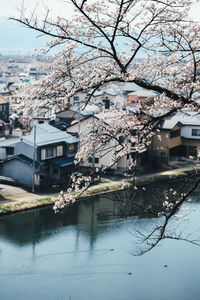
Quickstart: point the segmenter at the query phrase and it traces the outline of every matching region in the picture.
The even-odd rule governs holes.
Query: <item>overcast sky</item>
[[[21,6],[22,0],[4,0],[3,6],[1,4],[0,15],[0,54],[32,54],[34,48],[41,48],[44,43],[44,38],[37,38],[37,33],[22,26],[16,22],[8,20],[9,17],[15,16],[16,17],[20,15],[18,10]],[[29,11],[37,5],[40,12],[44,11],[44,7],[49,7],[52,15],[56,16],[58,15],[66,17],[71,15],[72,10],[67,0],[26,0],[23,2],[28,3],[26,7]],[[200,2],[198,2],[193,5],[193,8],[191,14],[194,19],[200,21]]]
[[[21,0],[5,0],[0,10],[0,54],[6,55],[7,54],[27,54],[32,55],[34,49],[43,47],[46,38],[37,38],[38,33],[24,27],[18,23],[14,21],[9,20],[9,17],[19,17],[19,9],[21,8],[22,2]],[[56,16],[58,15],[68,17],[72,11],[72,10],[68,2],[64,0],[24,0],[27,11],[30,11],[37,6],[37,10],[41,13],[45,11],[45,7],[49,8],[52,16]]]
[[[52,12],[55,15],[59,14],[64,16],[65,15],[69,14],[70,10],[70,6],[67,0],[24,0],[25,6],[27,9],[35,8],[35,6],[39,7],[41,9],[42,7],[46,7],[50,8]],[[4,0],[4,2],[0,10],[0,16],[3,17],[7,17],[15,15],[16,17],[17,13],[17,10],[22,7],[21,6],[23,2],[22,0]],[[62,10],[64,6],[66,9]]]

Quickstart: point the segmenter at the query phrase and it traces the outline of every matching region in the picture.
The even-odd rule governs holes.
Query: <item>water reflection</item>
[[[131,209],[129,206],[128,214],[138,218],[147,219],[155,218],[155,216],[150,213],[144,213],[144,210],[152,205],[152,193],[154,193],[154,188],[159,191],[157,186],[149,186],[145,191],[140,189],[133,195],[132,191],[128,190],[112,193],[83,200],[77,204],[57,214],[54,213],[52,207],[44,208],[16,214],[0,217],[0,238],[14,243],[19,246],[22,246],[32,242],[36,243],[49,238],[58,232],[62,228],[68,226],[74,226],[76,233],[76,243],[78,246],[79,235],[83,235],[89,239],[91,246],[101,234],[114,228],[117,229],[121,223],[118,217],[122,209],[124,202],[128,206],[127,202],[131,200]],[[163,198],[159,197],[156,202],[153,197],[154,204],[153,208],[157,213],[163,209]],[[199,190],[196,190],[193,194],[193,203],[197,203],[200,201]],[[169,186],[170,185],[162,184],[158,188],[163,192],[169,190]],[[171,183],[170,187],[177,188],[177,183]],[[125,213],[122,217],[126,217]]]
[[[42,299],[55,300],[59,299],[84,300],[108,300],[130,300],[135,299],[140,300],[181,299],[185,300],[189,299],[198,300],[200,291],[198,281],[200,274],[198,263],[198,257],[200,253],[200,248],[182,242],[170,241],[163,241],[162,245],[142,257],[135,257],[131,255],[134,245],[134,237],[130,234],[136,222],[142,226],[147,227],[152,226],[157,219],[150,214],[142,215],[136,211],[133,217],[125,219],[115,218],[121,209],[120,199],[128,198],[128,190],[120,194],[116,193],[109,195],[85,200],[60,214],[54,214],[52,208],[47,208],[6,216],[0,218],[0,267],[1,299],[26,299],[33,300]],[[199,222],[200,210],[198,191],[193,194],[194,202],[188,204],[191,208],[192,215],[190,220],[183,225],[191,232]],[[137,201],[141,206],[148,205],[152,202],[150,190],[145,191],[141,190],[137,191]],[[160,209],[163,200],[159,198],[156,208]],[[162,186],[161,191],[170,187]]]
[[[76,225],[76,238],[78,244],[78,237],[80,232],[91,240],[91,245],[98,235],[105,231],[107,227],[113,226],[112,223],[107,222],[101,226],[97,226],[98,222],[113,220],[114,217],[116,204],[112,196],[109,202],[108,197],[96,197],[93,199],[87,199],[82,201],[78,204],[58,214],[54,214],[52,207],[15,214],[1,217],[0,220],[0,237],[15,243],[20,246],[22,246],[33,241],[35,242],[49,238],[58,232],[59,228]]]

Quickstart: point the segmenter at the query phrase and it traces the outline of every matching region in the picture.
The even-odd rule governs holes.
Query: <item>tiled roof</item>
[[[123,90],[126,91],[135,91],[143,89],[142,88],[134,83],[132,82],[126,82],[123,86]]]
[[[23,155],[24,154],[20,154],[18,155],[14,155],[10,157],[9,157],[4,160],[5,162],[8,161],[15,159],[17,159],[31,166],[32,168],[33,164],[33,160]],[[38,163],[36,162],[35,161],[35,166],[38,167]]]
[[[41,124],[37,124],[36,127],[37,134],[50,134],[59,133],[61,130],[55,127],[48,124],[48,123],[45,123]],[[30,134],[32,134],[30,135],[34,134],[34,128],[33,128]]]
[[[16,144],[16,143],[20,141],[20,138],[13,138],[11,139],[7,139],[0,141],[0,147],[11,147]]]
[[[0,95],[0,104],[4,104],[8,103],[8,101]]]
[[[168,130],[170,130],[175,127],[179,122],[181,125],[200,126],[200,115],[196,112],[187,112],[179,111],[179,112],[175,114],[172,118],[164,120],[160,122],[160,128]]]
[[[80,115],[80,119],[84,118],[89,115],[92,115],[92,112],[91,111],[87,111],[82,109],[78,107],[71,107],[73,108],[69,108],[64,111],[62,111],[58,113],[56,113],[56,117],[59,118],[76,119]],[[79,113],[80,111],[80,114]]]
[[[75,143],[76,143],[80,140],[79,139],[75,138],[71,135],[52,126],[48,124],[45,123],[43,124],[36,125],[36,145],[38,146],[42,146],[51,144],[55,143],[64,142],[68,144]],[[22,138],[24,142],[29,144],[34,145],[34,128],[31,132],[31,134]]]
[[[152,91],[148,90],[146,90],[142,89],[144,90],[140,90],[133,92],[132,92],[127,95],[134,95],[140,97],[147,97],[156,96],[156,93]]]
[[[98,91],[95,92],[93,96],[95,97],[100,96],[110,95],[111,96],[115,96],[118,94],[116,92],[111,89],[107,90],[109,89],[106,90]]]
[[[75,113],[85,116],[92,115],[92,112],[90,111],[88,111],[84,109],[75,106],[68,109],[72,111]]]
[[[89,115],[83,119],[80,119],[80,122],[88,121],[88,119],[93,120],[93,116],[91,115]],[[72,121],[70,125],[69,125],[67,129],[68,129],[72,126],[79,123],[79,120],[75,120],[73,121]],[[95,121],[96,120],[98,120],[100,119],[96,116],[94,116]]]

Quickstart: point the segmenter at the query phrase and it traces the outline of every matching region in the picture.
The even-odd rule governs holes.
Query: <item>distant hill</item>
[[[2,55],[19,54],[23,54],[30,55],[34,53],[35,48],[39,49],[44,46],[44,44],[47,39],[43,38],[37,38],[38,33],[30,29],[24,27],[15,21],[9,20],[3,17],[0,17],[0,54]]]

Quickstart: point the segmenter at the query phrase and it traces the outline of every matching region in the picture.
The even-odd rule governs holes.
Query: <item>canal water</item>
[[[200,247],[191,244],[184,241],[170,240],[164,240],[156,247],[142,256],[134,256],[136,248],[143,246],[136,244],[134,228],[149,228],[155,225],[159,218],[146,215],[137,215],[127,218],[118,218],[113,215],[117,211],[115,198],[123,197],[114,193],[111,198],[104,196],[86,200],[60,214],[54,214],[51,208],[47,208],[0,217],[0,299],[5,300],[13,299],[18,300],[107,300],[174,300],[178,299],[185,300],[195,300],[200,298]],[[200,200],[199,194],[197,190],[193,195],[193,202],[185,204],[179,214],[183,215],[182,219],[177,218],[182,232],[193,233],[194,237],[200,236]]]

